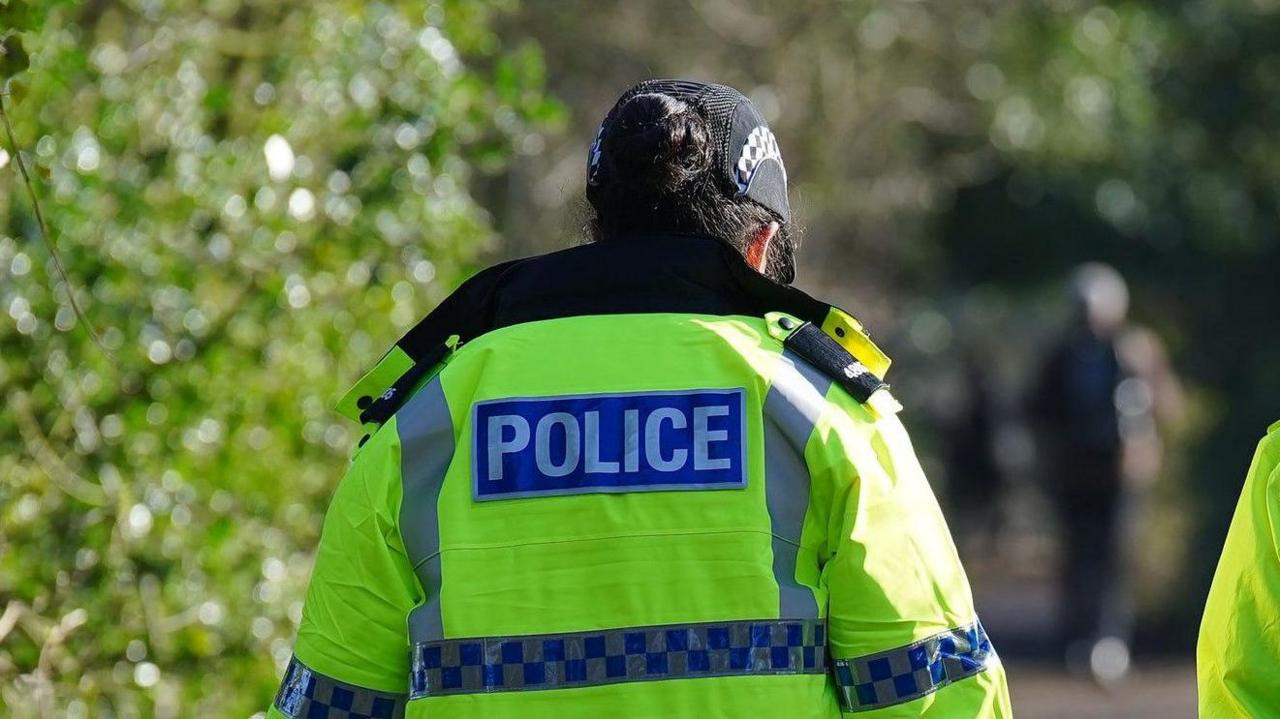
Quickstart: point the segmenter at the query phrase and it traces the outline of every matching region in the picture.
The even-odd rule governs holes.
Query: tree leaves
[[[75,702],[90,716],[245,716],[265,708],[277,682],[281,652],[288,652],[323,512],[356,435],[329,409],[344,387],[466,274],[495,236],[469,185],[477,160],[499,169],[547,114],[540,76],[516,73],[503,98],[486,90],[505,49],[488,40],[491,10],[425,15],[420,3],[221,3],[175,0],[159,11],[124,3],[38,2],[0,1],[10,91],[28,98],[10,117],[69,273],[113,357],[95,348],[67,300],[67,286],[39,241],[38,223],[11,154],[0,163],[0,395],[21,399],[21,412],[0,409],[0,602],[19,602],[35,614],[0,642],[0,704],[20,717],[54,715]],[[89,622],[60,644],[50,642],[48,629],[69,615]],[[245,52],[243,38],[271,38]],[[40,71],[25,71],[29,51]]]

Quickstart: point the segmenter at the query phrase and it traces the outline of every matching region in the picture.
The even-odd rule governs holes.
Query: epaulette
[[[488,303],[494,294],[493,290],[510,270],[520,265],[524,260],[512,260],[483,270],[467,280],[395,343],[376,365],[351,387],[338,402],[336,408],[341,415],[362,424],[368,434],[388,420],[406,402],[416,386],[432,375],[459,344],[477,337],[490,329]]]
[[[811,322],[804,321],[790,315],[775,312],[765,316],[771,333],[783,342],[784,347],[806,361],[819,371],[828,376],[852,397],[882,415],[896,413],[902,408],[889,392],[889,385],[884,381],[883,372],[888,368],[888,358],[860,331],[866,346],[875,351],[866,353],[866,359],[877,366],[880,372],[875,371],[861,358],[850,351],[849,343],[841,341]],[[864,344],[854,344],[852,349],[862,349]]]
[[[454,336],[423,353],[415,360],[397,346],[387,353],[377,365],[351,388],[338,403],[337,409],[343,415],[359,422],[367,432],[356,445],[360,448],[378,428],[385,423],[408,401],[416,387],[439,371],[458,343],[458,337]]]
[[[859,361],[877,377],[883,381],[891,364],[891,360],[874,342],[861,322],[837,306],[831,305],[826,307],[821,323],[821,330]]]
[[[415,387],[432,373],[449,354],[451,346],[447,344],[441,344],[394,381],[388,388],[365,406],[358,417],[361,425],[368,424],[381,425],[388,421],[408,399]]]
[[[374,401],[391,388],[397,380],[418,365],[409,355],[398,346],[393,346],[375,365],[347,390],[338,402],[336,408],[339,414],[355,422],[360,422],[362,413],[371,407]]]

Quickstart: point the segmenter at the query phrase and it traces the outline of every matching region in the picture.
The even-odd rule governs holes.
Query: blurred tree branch
[[[58,250],[51,237],[30,175],[15,137],[5,106],[5,98],[9,93],[7,85],[0,92],[0,120],[3,124],[15,163],[19,169],[23,183],[27,191],[37,223],[41,238],[49,252],[58,274],[64,285],[69,303],[76,315],[82,322],[97,347],[109,356],[113,356],[81,307],[75,295],[75,286],[72,281]]]
[[[108,499],[103,487],[82,477],[69,467],[49,443],[32,412],[30,399],[27,393],[22,391],[12,391],[7,398],[7,405],[17,421],[29,455],[37,462],[57,487],[70,496],[91,506],[104,506]]]

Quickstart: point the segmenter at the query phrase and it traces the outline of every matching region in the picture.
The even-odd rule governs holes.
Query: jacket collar
[[[464,342],[490,331],[515,324],[574,316],[666,312],[757,315],[776,309],[819,323],[829,307],[798,290],[772,282],[749,267],[737,251],[721,240],[697,235],[647,234],[587,244],[555,252],[496,265],[473,276],[396,344],[416,360],[455,333]]]
[[[890,362],[870,341],[860,323],[850,315],[791,286],[776,283],[750,268],[737,250],[719,239],[699,235],[639,234],[608,241],[586,244],[547,254],[497,264],[474,275],[403,336],[366,376],[339,402],[338,409],[344,415],[358,419],[362,407],[420,362],[434,362],[442,345],[466,342],[496,329],[522,323],[574,316],[649,313],[672,313],[762,316],[770,312],[783,312],[821,327],[881,378]]]

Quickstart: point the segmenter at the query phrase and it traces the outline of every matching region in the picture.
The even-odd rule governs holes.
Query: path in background
[[[1015,714],[1018,719],[1192,719],[1196,713],[1194,661],[1190,655],[1153,658],[1138,657],[1128,678],[1107,690],[1088,679],[1074,677],[1063,670],[1048,643],[1054,632],[1055,610],[1052,577],[1041,571],[1016,571],[1019,562],[982,565],[971,561],[969,567],[979,613],[1007,669]]]
[[[1195,713],[1194,669],[1190,664],[1160,665],[1137,665],[1134,671],[1124,682],[1109,690],[1103,690],[1091,681],[1074,679],[1052,666],[1016,659],[1006,660],[1015,715],[1019,719],[1194,719]]]

